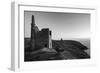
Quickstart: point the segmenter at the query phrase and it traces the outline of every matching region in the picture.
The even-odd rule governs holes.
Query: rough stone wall
[[[43,29],[39,32],[36,40],[38,42],[35,44],[39,45],[36,47],[41,46],[41,48],[45,47],[50,48],[50,44],[51,40],[50,32],[48,28],[44,28],[46,29]]]
[[[49,48],[52,48],[52,31],[49,31]]]

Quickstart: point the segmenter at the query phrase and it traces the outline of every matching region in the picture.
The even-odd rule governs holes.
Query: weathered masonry
[[[42,31],[38,30],[40,29],[36,26],[34,16],[32,14],[32,18],[31,29],[31,50],[37,50],[45,47],[50,48],[52,48],[52,32],[48,29],[50,28],[44,28],[40,30]]]

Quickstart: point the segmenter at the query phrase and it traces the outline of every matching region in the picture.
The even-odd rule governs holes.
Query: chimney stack
[[[33,28],[35,24],[34,14],[33,16],[32,14],[32,22],[31,20],[32,24],[31,22]]]

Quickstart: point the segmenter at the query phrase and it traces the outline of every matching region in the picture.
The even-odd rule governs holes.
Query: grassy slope
[[[35,61],[44,60],[54,60],[69,59],[79,59],[90,58],[90,56],[85,52],[83,51],[87,49],[88,49],[88,48],[79,42],[78,41],[70,40],[52,40],[53,49],[54,49],[59,53],[55,54],[50,53],[52,54],[46,52],[44,53],[41,51],[39,52],[43,54],[40,54],[38,53],[34,55],[35,58],[35,55],[38,55],[38,59],[34,59]],[[24,43],[25,41],[25,51],[26,49],[25,54],[25,58],[28,58],[29,56],[27,54],[30,47],[30,39],[28,38],[26,39],[25,39]],[[64,50],[60,52],[58,52],[60,51],[55,48],[59,48]],[[46,58],[43,56],[48,55]],[[51,54],[51,58],[50,56]]]

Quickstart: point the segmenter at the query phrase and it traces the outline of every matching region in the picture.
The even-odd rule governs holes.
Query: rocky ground
[[[53,48],[47,48],[45,47],[35,51],[31,51],[31,52],[26,50],[25,53],[25,61],[38,61],[53,60],[60,60],[75,59],[86,59],[91,57],[83,50],[89,49],[88,48],[79,42],[78,41],[68,40],[53,40],[52,43]],[[29,40],[29,38],[26,45],[26,48],[30,48],[29,44],[28,46]]]

